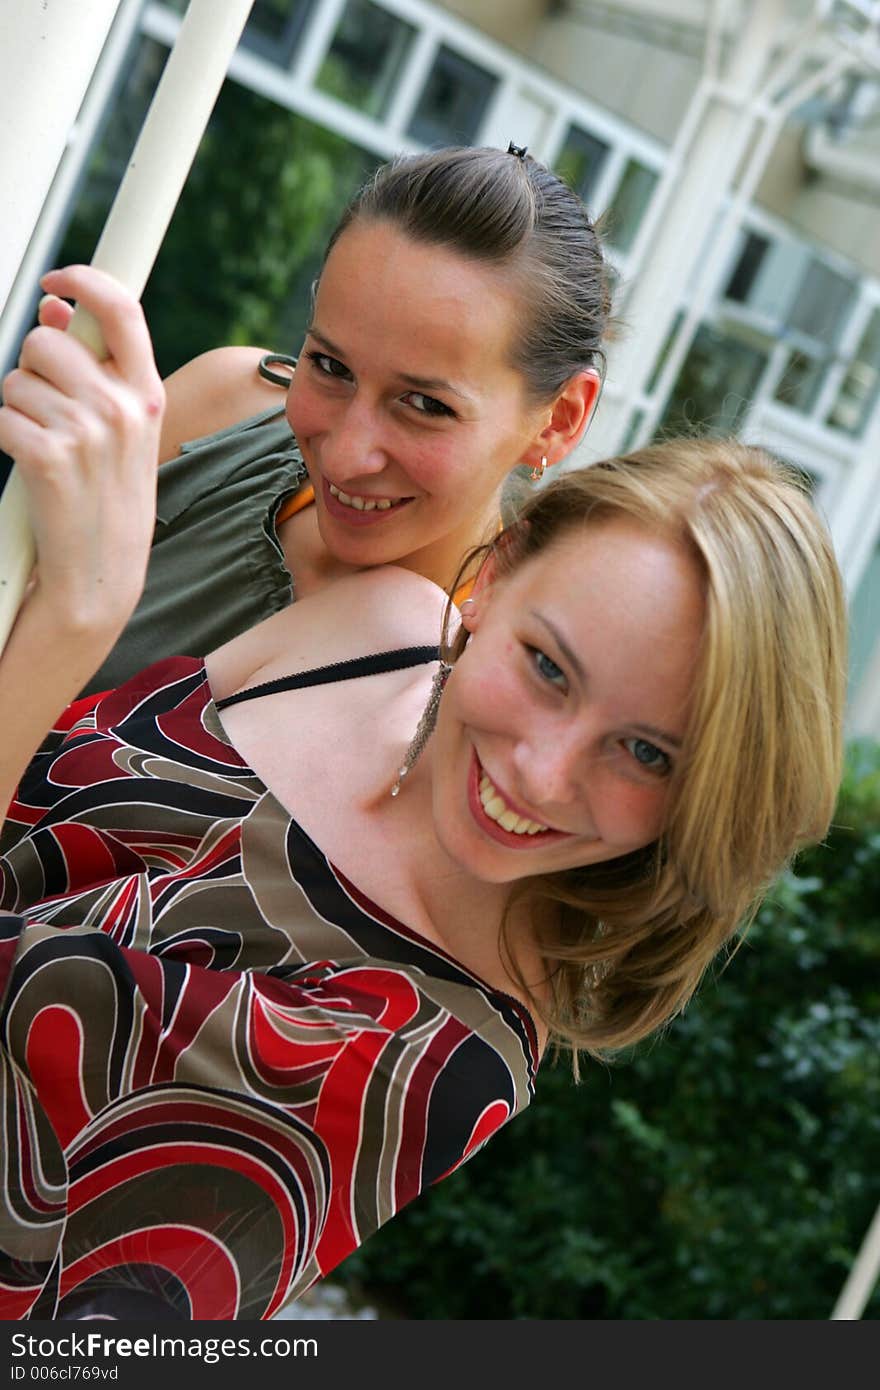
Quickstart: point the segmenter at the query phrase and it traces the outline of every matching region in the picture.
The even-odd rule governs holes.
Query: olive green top
[[[144,592],[134,614],[111,653],[82,693],[114,688],[152,662],[170,655],[202,656],[289,604],[294,596],[293,579],[286,566],[274,523],[281,506],[308,480],[304,464],[281,404],[221,431],[183,444],[179,456],[161,465],[158,476],[157,519]]]

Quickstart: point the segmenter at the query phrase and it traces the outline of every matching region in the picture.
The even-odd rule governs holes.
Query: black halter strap
[[[262,683],[215,701],[215,708],[222,710],[234,704],[287,690],[299,689],[416,666],[438,660],[441,655],[437,646],[413,646],[342,661]]]

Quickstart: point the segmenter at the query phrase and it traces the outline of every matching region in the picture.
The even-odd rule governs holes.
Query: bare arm
[[[161,437],[159,456],[160,463],[177,456],[182,443],[214,433],[271,407],[283,408],[285,390],[259,376],[258,363],[267,350],[256,347],[224,347],[209,351],[193,359],[166,378],[166,410]]]
[[[17,368],[6,377],[0,417],[0,447],[15,459],[27,492],[38,560],[30,589],[0,661],[0,808],[5,808],[26,765],[59,714],[107,654],[137,603],[143,584],[155,518],[156,463],[165,397],[140,306],[111,278],[86,266],[51,272],[43,281],[52,292],[77,299],[98,318],[111,356],[101,364],[80,342],[50,326],[40,326],[26,337]]]

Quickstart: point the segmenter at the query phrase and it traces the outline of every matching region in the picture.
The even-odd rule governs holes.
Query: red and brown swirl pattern
[[[376,907],[341,876],[230,747],[214,708],[201,661],[179,657],[159,663],[116,691],[73,705],[22,780],[0,839],[0,988],[0,1087],[5,1139],[0,1156],[0,1316],[6,1319],[102,1316],[196,1319],[267,1318],[325,1274],[418,1193],[463,1162],[531,1098],[537,1056],[533,1027],[525,1011]]]

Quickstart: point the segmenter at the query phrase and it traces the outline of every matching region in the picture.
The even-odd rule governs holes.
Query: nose
[[[322,460],[325,472],[338,487],[354,480],[381,472],[387,465],[388,461],[383,428],[377,412],[369,403],[356,397],[348,402],[329,430],[325,433],[322,445]]]
[[[581,741],[560,737],[546,727],[534,729],[518,741],[514,749],[513,760],[518,779],[518,789],[530,807],[536,810],[552,806],[566,806],[583,799],[584,750]]]

